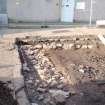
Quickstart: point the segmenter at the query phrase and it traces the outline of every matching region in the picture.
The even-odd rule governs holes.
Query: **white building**
[[[6,15],[10,23],[11,22],[46,22],[69,22],[67,23],[76,22],[89,22],[90,17],[90,13],[91,1],[93,1],[92,6],[93,7],[92,12],[92,18],[91,16],[92,22],[96,22],[98,20],[105,20],[105,14],[104,9],[105,11],[105,0],[0,0],[0,24],[2,24],[3,19],[6,20],[6,19]],[[4,22],[7,23],[7,21]],[[5,18],[3,18],[4,16]]]

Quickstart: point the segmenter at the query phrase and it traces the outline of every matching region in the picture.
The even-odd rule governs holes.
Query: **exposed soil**
[[[11,89],[8,88],[5,83],[0,82],[0,105],[19,105],[17,103],[13,98],[13,97],[11,93],[12,93]]]
[[[96,46],[93,43],[89,44],[94,46],[89,49],[89,47],[85,47],[76,46],[75,48],[75,44],[70,48],[64,46],[65,42],[60,42],[58,41],[54,43],[49,41],[44,42],[44,44],[40,41],[36,43],[27,43],[28,41],[24,42],[24,43],[20,41],[19,43],[20,45],[19,49],[20,55],[20,57],[22,61],[22,71],[24,76],[26,91],[30,103],[32,103],[40,105],[104,105],[105,103],[105,53],[104,55],[105,47],[101,45]],[[96,42],[94,39],[92,42]],[[65,45],[69,45],[68,42]],[[79,41],[76,38],[77,42]],[[85,39],[84,42],[86,42]],[[45,44],[46,46],[43,45]]]
[[[66,104],[69,105],[104,105],[105,103],[105,52],[105,47],[101,47],[99,48],[95,48],[91,50],[87,49],[71,50],[50,50],[46,52],[51,60],[52,60],[58,70],[62,71],[66,74],[68,81],[71,85],[71,89],[77,93],[77,94],[69,98]]]

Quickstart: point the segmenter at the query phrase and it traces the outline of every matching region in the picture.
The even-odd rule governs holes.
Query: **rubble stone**
[[[60,95],[56,95],[54,98],[56,103],[56,105],[65,105],[66,101],[65,97],[63,95],[59,94]]]
[[[28,80],[27,83],[32,83],[33,81],[32,80]]]
[[[38,44],[33,47],[37,49],[42,49],[43,48],[42,44]]]
[[[36,103],[31,103],[31,105],[39,105]]]
[[[63,46],[63,44],[61,43],[57,43],[56,46],[58,48],[62,48]]]
[[[50,48],[55,49],[57,47],[55,42],[53,42],[50,44]]]
[[[51,98],[52,97],[48,96],[44,99],[43,103],[46,105],[49,105],[50,101],[51,103]]]
[[[93,49],[93,45],[88,45],[87,47],[91,49],[92,47]]]
[[[67,50],[68,48],[69,50],[69,45],[65,43],[63,46],[63,48]]]
[[[43,93],[47,90],[44,88],[37,88],[37,91]]]
[[[76,45],[76,49],[80,49],[82,45],[78,44]]]
[[[84,73],[85,72],[84,69],[79,69],[79,72]]]
[[[87,50],[88,46],[89,45],[82,45],[82,48],[86,48]]]
[[[53,87],[57,85],[58,84],[57,81],[51,81],[50,86],[51,87]]]
[[[56,87],[59,89],[62,89],[64,86],[64,84],[60,84]]]
[[[23,63],[23,65],[22,65],[24,70],[26,71],[30,71],[31,70],[27,67],[27,63]]]
[[[32,55],[34,54],[34,51],[29,51],[29,54]]]
[[[44,96],[43,95],[39,95],[38,98],[39,102],[40,101],[44,99]]]
[[[47,82],[40,82],[42,83],[38,86],[41,88],[46,88],[48,86]]]
[[[68,98],[70,96],[70,92],[66,92],[62,90],[58,90],[54,89],[51,90],[50,88],[49,93],[51,93],[53,97],[59,95],[61,95],[65,97],[66,98]]]

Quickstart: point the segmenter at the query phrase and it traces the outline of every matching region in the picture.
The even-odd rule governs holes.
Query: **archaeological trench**
[[[75,36],[77,35],[73,36],[64,37],[60,36],[44,37],[36,36],[38,37],[29,36],[22,38],[16,38],[15,45],[15,47],[18,51],[21,62],[21,74],[23,75],[24,79],[24,86],[21,88],[24,88],[27,99],[29,103],[29,105],[105,105],[105,52],[105,48],[104,41],[100,38],[96,36],[88,35]],[[17,103],[15,102],[16,103],[11,103],[11,105],[18,105],[18,101]],[[0,104],[0,105],[4,105],[5,104]]]

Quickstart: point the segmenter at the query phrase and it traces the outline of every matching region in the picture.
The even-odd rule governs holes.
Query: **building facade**
[[[0,26],[7,26],[8,24],[7,9],[6,0],[0,0]]]
[[[92,12],[91,16],[92,22],[96,22],[98,20],[105,20],[105,11],[104,13],[105,5],[105,0],[0,0],[0,16],[5,14],[6,15],[10,22],[89,22],[90,18],[90,9],[92,5]],[[91,1],[93,1],[92,4],[91,6]],[[1,17],[0,19],[1,21]]]
[[[76,0],[75,4],[74,21],[79,22],[89,22],[90,16],[91,1],[91,0]],[[105,0],[92,0],[92,18],[92,22],[96,22],[98,20],[105,20],[105,11],[104,13],[105,7]],[[82,3],[80,4],[84,3],[84,5],[85,6],[81,9],[78,8],[78,3]],[[83,6],[83,5],[79,5],[82,6]]]
[[[59,21],[60,17],[59,1],[60,0],[7,0],[7,9],[8,17],[10,20],[19,21],[34,22],[52,22]]]

